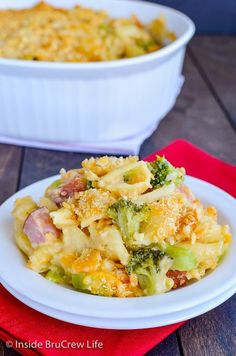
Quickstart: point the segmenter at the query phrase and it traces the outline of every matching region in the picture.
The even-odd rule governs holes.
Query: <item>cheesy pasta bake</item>
[[[163,157],[157,156],[155,161],[150,163],[140,160],[136,156],[124,157],[105,157],[85,159],[81,168],[66,171],[61,169],[60,178],[48,187],[38,203],[29,196],[17,199],[13,211],[16,242],[19,248],[27,257],[27,266],[51,281],[64,285],[72,286],[81,292],[110,297],[137,297],[164,293],[200,279],[208,272],[215,269],[229,247],[231,239],[228,225],[220,225],[217,221],[217,211],[213,206],[205,207],[184,184],[185,168],[176,168]]]
[[[43,2],[41,2],[32,8],[20,10],[0,10],[0,57],[7,58],[42,61],[77,62],[84,62],[107,61],[138,56],[150,53],[158,50],[176,39],[175,34],[167,29],[164,17],[155,18],[150,24],[144,24],[134,15],[129,18],[112,18],[104,11],[98,11],[77,5],[74,8],[68,9],[57,8]]]

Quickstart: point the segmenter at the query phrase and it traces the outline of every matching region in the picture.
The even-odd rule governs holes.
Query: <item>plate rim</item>
[[[188,314],[181,315],[182,311],[175,312],[167,315],[169,321],[161,322],[158,316],[138,318],[136,319],[119,319],[86,317],[56,310],[40,305],[21,295],[6,285],[3,287],[18,300],[27,306],[45,315],[61,321],[75,325],[95,328],[117,330],[135,330],[166,326],[175,324],[175,323],[187,321],[195,317],[197,317],[210,311],[224,303],[234,295],[236,291],[236,286],[231,288],[216,298],[213,298],[207,302],[188,309],[183,311]],[[79,322],[71,319],[72,317],[79,318],[83,318]],[[117,326],[114,326],[114,322],[119,323]],[[113,322],[113,324],[110,328],[109,323]],[[171,316],[175,319],[170,320]],[[144,326],[142,323],[146,321]]]
[[[91,304],[96,304],[97,308],[89,315],[95,317],[114,317],[114,309],[117,310],[117,317],[122,319],[125,315],[133,318],[137,317],[137,309],[140,311],[138,316],[139,317],[146,317],[150,315],[160,315],[173,312],[173,308],[169,309],[163,305],[159,314],[154,309],[154,305],[156,304],[157,298],[168,304],[169,299],[174,299],[169,297],[173,293],[176,297],[183,294],[183,291],[191,289],[190,293],[184,293],[188,295],[195,292],[196,289],[199,284],[207,286],[209,284],[205,282],[208,276],[199,281],[182,289],[180,289],[166,294],[154,296],[134,298],[115,298],[87,295],[76,291],[77,304],[83,300],[83,303],[89,304],[89,313],[91,313]],[[25,283],[16,285],[10,280],[8,274],[2,270],[2,260],[3,248],[0,252],[0,279],[11,287],[19,291],[19,292],[32,300],[48,307],[55,308],[55,306],[50,303],[48,305],[48,294],[46,294],[44,298],[36,296],[32,297],[28,290],[24,289]],[[44,190],[51,181],[56,179],[59,176],[57,175],[36,182],[22,189],[13,195],[0,206],[0,212],[1,212],[4,207],[8,207],[9,203],[13,208],[12,202],[19,196],[27,194],[27,191],[33,189],[38,186],[44,186]],[[191,181],[209,188],[213,189],[213,191],[231,201],[236,208],[236,202],[233,197],[219,188],[203,180],[190,176],[186,176],[187,185],[191,185]],[[42,285],[39,278],[43,281],[44,287],[46,287],[52,291],[52,285],[54,290],[62,291],[62,286],[53,284],[52,282],[48,281],[37,273],[30,270],[23,265],[26,275],[31,275],[34,281],[33,286],[36,287],[35,282],[36,280]],[[189,303],[185,300],[184,305],[179,302],[179,306],[174,308],[175,311],[184,310],[188,308],[199,304],[210,299],[209,292],[207,297],[198,299],[195,303]],[[74,307],[69,304],[67,299],[67,303],[61,303],[63,304],[55,309],[70,312],[77,314],[82,312],[84,316],[88,315],[88,311],[81,309],[77,312]],[[224,288],[215,288],[215,290],[211,289],[210,293],[212,296],[212,293],[217,297],[222,291],[228,289],[236,284],[236,277],[235,275],[231,282],[224,283]],[[144,310],[140,310],[140,304],[142,305],[144,299],[147,306],[149,307]],[[209,276],[215,275],[219,270],[225,261],[223,261],[221,265],[215,270]],[[64,293],[68,295],[72,292],[75,296],[75,291],[70,290],[69,294],[67,293],[68,289],[64,288]],[[107,309],[107,301],[113,303],[110,307],[112,310]],[[14,250],[20,255],[19,251],[14,243]],[[120,304],[127,305],[122,312]],[[0,224],[2,221],[2,215],[0,214]],[[132,313],[128,308],[132,307]],[[227,255],[228,256],[231,251],[232,256],[232,249]],[[234,229],[236,228],[236,224],[234,224]],[[11,239],[5,239],[9,242]],[[235,239],[233,239],[234,245],[235,245]],[[125,303],[119,302],[125,300]],[[43,194],[41,191],[39,195]],[[234,247],[236,252],[236,245]],[[233,246],[232,242],[231,250]]]

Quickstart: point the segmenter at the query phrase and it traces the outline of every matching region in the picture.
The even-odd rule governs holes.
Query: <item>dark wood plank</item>
[[[11,195],[16,191],[18,183],[18,178],[20,170],[21,161],[21,157],[23,149],[18,147],[7,145],[0,144],[0,184],[1,188],[0,193],[0,204],[4,201]],[[0,356],[14,356],[20,355],[12,350],[7,349],[2,341],[0,341]]]
[[[224,113],[199,72],[191,60],[187,55],[184,68],[185,82],[181,95],[180,95],[174,108],[160,124],[155,133],[147,140],[143,144],[141,150],[141,156],[143,157],[168,144],[173,140],[179,138],[184,138],[199,146],[207,151],[224,160],[232,163],[236,163],[236,137],[234,132]]]
[[[158,345],[145,355],[148,356],[180,356],[180,352],[179,350],[177,338],[176,333],[174,333],[172,334],[164,340]]]
[[[213,310],[197,318],[192,319],[179,330],[182,345],[185,356],[192,356],[193,354],[200,356],[236,356],[236,315],[235,311],[236,305],[236,294],[225,303]]]
[[[0,144],[0,184],[1,188],[0,193],[0,204],[16,191],[17,187],[19,170],[20,168],[21,157],[22,149],[18,147],[8,145]]]
[[[4,344],[1,340],[0,343],[0,356],[4,356]]]
[[[81,163],[81,161],[87,157],[91,156],[91,154],[69,153],[67,152],[53,151],[36,149],[26,148],[24,158],[22,169],[22,173],[20,181],[20,188],[21,188],[41,179],[57,174],[58,174],[61,168],[69,169],[79,167]]]
[[[18,352],[11,348],[7,348],[5,344],[3,343],[5,342],[0,341],[0,356],[19,356],[23,354],[18,353]]]
[[[204,72],[210,86],[213,88],[218,99],[223,106],[227,114],[236,127],[236,69],[236,36],[197,36],[191,41],[190,48],[198,66]]]

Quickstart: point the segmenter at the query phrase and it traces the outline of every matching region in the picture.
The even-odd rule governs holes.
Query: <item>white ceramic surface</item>
[[[217,269],[205,277],[200,281],[178,290],[161,295],[146,297],[122,299],[123,298],[109,298],[90,295],[81,293],[55,284],[47,280],[40,275],[25,267],[25,261],[14,242],[12,227],[11,211],[16,198],[28,195],[32,195],[37,200],[43,193],[47,185],[58,177],[54,176],[33,184],[20,191],[7,200],[0,208],[1,241],[0,258],[0,281],[12,288],[25,297],[48,308],[53,308],[59,311],[87,317],[98,318],[111,318],[115,319],[130,318],[140,318],[154,316],[161,316],[185,310],[208,302],[211,298],[216,298],[228,290],[236,287],[236,274],[235,276],[236,262],[235,258],[236,250],[236,239],[234,238],[229,251]],[[196,195],[207,204],[212,204],[218,209],[220,220],[223,224],[227,222],[230,226],[234,237],[236,236],[236,227],[235,214],[236,204],[235,199],[223,191],[210,184],[192,177],[187,176],[186,182]]]
[[[200,304],[197,306],[181,311],[159,316],[153,316],[133,319],[125,318],[120,319],[110,318],[99,318],[89,317],[67,313],[51,308],[46,307],[33,301],[27,297],[23,296],[16,291],[5,284],[4,287],[19,300],[28,306],[44,314],[59,320],[78,325],[106,329],[119,329],[123,330],[136,329],[142,329],[170,325],[178,322],[185,321],[203,314],[220,305],[228,299],[236,292],[236,288],[235,286],[221,294],[216,298],[211,299],[207,302]]]
[[[128,16],[135,12],[143,22],[148,22],[161,14],[165,16],[169,28],[177,33],[177,40],[159,51],[144,56],[107,62],[85,63],[54,63],[18,60],[0,59],[0,105],[1,109],[0,124],[0,136],[32,141],[51,142],[65,144],[77,143],[84,144],[91,142],[109,142],[115,140],[126,139],[135,135],[139,135],[164,117],[174,104],[179,90],[178,85],[182,67],[186,45],[194,33],[194,25],[188,17],[173,9],[141,1],[113,0],[49,0],[48,2],[58,6],[70,7],[77,3],[94,8],[107,9],[112,16]],[[0,8],[20,8],[30,6],[36,2],[31,0],[0,0]]]

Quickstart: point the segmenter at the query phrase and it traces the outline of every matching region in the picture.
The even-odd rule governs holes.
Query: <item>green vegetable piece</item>
[[[61,185],[61,179],[59,179],[55,181],[46,189],[54,189]]]
[[[193,269],[197,267],[197,260],[193,253],[190,249],[185,248],[176,246],[177,245],[170,245],[168,244],[165,250],[165,253],[172,258],[173,258],[173,262],[172,267],[171,269],[175,270],[184,271],[188,271]]]
[[[61,185],[61,179],[59,179],[55,181],[48,186],[45,192],[46,197],[50,192],[51,191],[57,188]]]
[[[171,268],[172,262],[170,258],[163,252],[157,249],[144,247],[138,249],[131,252],[130,260],[127,266],[127,271],[129,275],[133,273],[137,275],[140,286],[144,291],[145,295],[151,295],[155,294],[162,293],[172,288],[173,282],[166,276],[166,272]]]
[[[87,180],[86,185],[86,190],[93,188],[93,182],[89,180]]]
[[[136,42],[137,45],[145,50],[145,52],[148,52],[149,48],[155,45],[155,42],[151,40],[149,40],[137,39]]]
[[[143,48],[134,43],[127,46],[126,47],[125,52],[125,56],[130,58],[138,56],[141,56],[145,54],[146,52]]]
[[[171,165],[171,163],[163,157],[157,156],[156,160],[154,162],[148,163],[148,166],[152,174],[151,184],[154,190],[155,189],[159,188],[165,185],[170,185],[168,184],[173,183],[177,186],[179,186],[183,181],[184,175],[184,171]]]
[[[79,272],[81,273],[76,274],[72,274],[72,284],[74,288],[84,293],[91,293],[88,288],[88,286],[86,282],[87,273]]]
[[[125,243],[128,246],[132,246],[134,242],[134,234],[139,232],[141,223],[142,222],[147,220],[149,215],[149,209],[146,204],[138,205],[128,200],[120,199],[115,203],[108,208],[107,214],[119,228]]]
[[[111,24],[107,23],[103,23],[101,24],[100,24],[98,28],[100,29],[98,30],[102,30],[105,34],[111,34],[113,32],[113,28],[112,28]]]
[[[49,280],[55,283],[61,284],[65,282],[65,275],[64,271],[61,267],[57,266],[52,266],[50,270],[47,273],[45,277]]]

